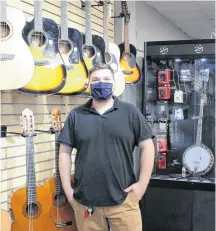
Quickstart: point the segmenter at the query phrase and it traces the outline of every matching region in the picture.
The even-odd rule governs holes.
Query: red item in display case
[[[166,100],[170,99],[170,86],[168,83],[167,85],[161,86],[158,88],[158,98],[161,100]]]
[[[162,70],[164,71],[159,71],[158,74],[158,83],[159,85],[168,84],[170,83],[170,78],[171,80],[170,76],[171,76],[170,70]]]
[[[166,164],[167,166],[166,161],[166,153],[160,153],[159,156],[158,165],[158,169],[166,169]]]
[[[157,138],[157,152],[166,152],[168,150],[167,143],[167,139],[166,135],[158,135]]]

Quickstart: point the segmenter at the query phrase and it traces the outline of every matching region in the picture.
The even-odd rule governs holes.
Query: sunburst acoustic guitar
[[[101,43],[101,38],[98,36],[94,36],[94,42],[93,39],[92,31],[91,14],[91,6],[92,0],[86,0],[85,3],[85,36],[83,36],[84,40],[83,51],[82,50],[83,59],[87,68],[87,70],[90,70],[93,66],[94,64],[99,63],[103,63],[103,57],[101,53],[101,51],[95,44]],[[87,94],[91,93],[90,92],[90,87],[88,86],[84,93]]]
[[[22,123],[22,136],[26,138],[26,187],[19,189],[13,193],[11,200],[11,206],[12,212],[14,219],[12,225],[11,231],[57,231],[57,228],[53,222],[50,217],[50,210],[52,203],[52,198],[47,189],[41,186],[36,185],[35,167],[34,158],[34,137],[36,134],[34,131],[34,119],[32,111],[26,108],[22,113],[21,119]]]
[[[61,90],[56,94],[69,95],[73,95],[82,93],[87,87],[88,81],[88,73],[85,64],[81,58],[81,54],[83,42],[81,33],[77,29],[73,28],[68,28],[68,1],[61,1],[61,18],[60,37],[58,45],[60,53],[62,57],[67,70],[67,76],[66,83],[62,90]]]
[[[33,78],[28,84],[19,90],[26,93],[35,94],[53,94],[58,92],[64,87],[67,75],[66,68],[60,55],[58,49],[58,41],[59,31],[58,26],[53,20],[42,17],[42,0],[34,0],[34,19],[26,24],[23,31],[23,37],[28,45],[31,52],[34,58],[35,69]]]
[[[109,42],[108,29],[108,24],[109,26],[108,19],[109,6],[110,2],[108,1],[104,1],[103,4],[104,13],[103,16],[104,16],[103,21],[104,34],[105,48],[105,52],[104,57],[105,55],[105,60],[106,64],[110,65],[114,71],[115,73],[115,86],[114,95],[119,96],[124,92],[125,86],[125,77],[121,69],[119,61],[120,59],[120,51],[118,46],[114,43]]]
[[[61,132],[62,128],[61,114],[59,110],[54,108],[51,112],[51,118],[52,124],[50,129],[51,133],[55,134],[55,154],[56,152],[55,159],[55,170],[56,168],[55,176],[52,178],[47,180],[44,186],[49,192],[51,196],[52,194],[52,202],[50,212],[50,216],[53,222],[61,231],[78,231],[77,227],[76,226],[76,222],[74,212],[65,195],[64,192],[61,181],[59,170],[59,163],[58,165],[59,157],[59,143],[57,143],[57,139],[60,132]],[[73,175],[70,179],[74,180]]]
[[[0,223],[1,223],[0,228],[1,228],[0,230],[3,231],[11,231],[11,218],[9,212],[8,212],[5,210],[1,209],[0,212],[1,221],[0,219],[1,222]]]
[[[31,53],[27,45],[22,37],[22,30],[25,25],[26,21],[25,15],[21,10],[7,5],[6,0],[1,0],[0,3],[0,73],[1,71],[0,80],[0,90],[12,90],[17,89],[24,86],[29,83],[33,76],[34,70],[34,61]]]
[[[140,70],[136,62],[136,50],[135,46],[129,43],[129,30],[130,14],[128,11],[128,9],[126,1],[123,1],[121,2],[122,6],[122,11],[124,15],[124,43],[121,43],[119,46],[121,55],[120,60],[120,65],[124,75],[125,73],[125,80],[127,84],[132,84],[136,83],[140,80],[141,76]]]

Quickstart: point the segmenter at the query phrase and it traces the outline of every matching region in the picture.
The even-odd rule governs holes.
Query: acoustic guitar
[[[27,108],[22,113],[21,119],[22,129],[22,136],[26,138],[26,187],[19,189],[13,193],[11,200],[11,206],[12,212],[14,219],[12,226],[11,231],[43,231],[41,230],[57,231],[57,228],[53,222],[50,217],[50,210],[52,203],[52,198],[47,189],[41,186],[36,186],[35,166],[34,157],[34,137],[36,134],[34,131],[34,117],[32,111]]]
[[[5,210],[1,209],[0,211],[1,215],[1,226],[0,224],[1,229],[0,230],[3,231],[11,231],[11,218],[9,212],[8,212]]]
[[[35,94],[53,94],[58,92],[64,87],[67,75],[66,68],[64,64],[61,56],[58,50],[58,43],[59,31],[58,26],[52,19],[42,18],[42,0],[34,0],[34,18],[31,22],[27,22],[24,28],[23,33],[23,37],[28,45],[31,52],[34,58],[35,69],[33,78],[28,84],[19,90],[26,93]]]
[[[121,58],[120,59],[120,65],[124,75],[125,73],[125,80],[127,84],[132,84],[136,83],[140,80],[141,76],[140,70],[136,62],[136,50],[135,46],[129,43],[129,30],[130,14],[128,11],[128,9],[126,1],[123,1],[121,2],[122,6],[122,10],[124,17],[124,43],[119,44]]]
[[[45,189],[46,187],[49,192],[51,196],[52,194],[52,204],[50,211],[50,215],[52,220],[59,229],[59,230],[64,231],[78,231],[77,227],[76,226],[76,222],[74,212],[71,206],[68,202],[63,189],[60,176],[59,169],[59,143],[57,143],[58,136],[62,129],[61,112],[57,109],[53,109],[51,112],[51,119],[52,123],[51,130],[50,128],[51,133],[55,134],[55,167],[56,171],[55,176],[47,181],[44,185]],[[70,178],[74,180],[73,176]]]
[[[99,63],[103,63],[103,57],[101,53],[101,51],[96,45],[96,44],[100,44],[102,42],[104,43],[100,37],[101,36],[94,36],[94,42],[92,42],[93,40],[92,32],[91,13],[91,4],[92,0],[86,0],[85,3],[85,32],[83,49],[82,56],[83,54],[83,59],[87,68],[88,71],[92,68],[94,64]],[[90,92],[90,87],[88,84],[88,86],[84,93],[87,94],[91,93]]]
[[[7,6],[6,0],[1,0],[0,3],[0,73],[1,71],[0,80],[0,90],[12,90],[17,89],[24,86],[29,83],[33,76],[34,70],[34,61],[31,53],[28,47],[22,37],[22,30],[26,22],[25,14],[19,9],[13,7]]]
[[[104,31],[105,51],[105,60],[106,64],[110,65],[114,71],[115,73],[115,86],[114,95],[119,96],[124,92],[125,86],[125,77],[121,69],[119,61],[120,59],[120,51],[118,46],[114,43],[109,42],[108,29],[108,24],[109,26],[108,19],[109,6],[110,2],[108,1],[104,1],[103,4],[104,13],[103,24]]]
[[[63,89],[56,94],[69,95],[73,95],[82,93],[87,87],[88,79],[88,75],[86,67],[81,56],[83,42],[81,33],[76,29],[72,28],[68,28],[68,1],[61,1],[61,16],[60,39],[58,45],[60,53],[62,57],[67,70],[67,78],[66,83]]]

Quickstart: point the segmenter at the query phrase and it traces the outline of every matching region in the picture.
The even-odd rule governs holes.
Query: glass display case
[[[143,112],[155,135],[155,143],[156,155],[154,169],[152,178],[158,179],[188,181],[205,182],[210,183],[214,182],[215,144],[215,40],[210,39],[206,40],[191,40],[150,42],[144,43],[145,55],[144,91]]]

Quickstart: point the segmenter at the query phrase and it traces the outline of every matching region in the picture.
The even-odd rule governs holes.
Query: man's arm
[[[138,183],[142,186],[145,191],[147,187],[151,176],[154,164],[155,150],[152,138],[145,140],[139,142],[138,146],[141,148],[141,152],[140,167],[140,171]]]
[[[60,144],[59,157],[59,171],[63,188],[64,191],[69,203],[72,201],[73,197],[73,190],[71,184],[71,158],[72,148],[66,145],[62,144]]]

